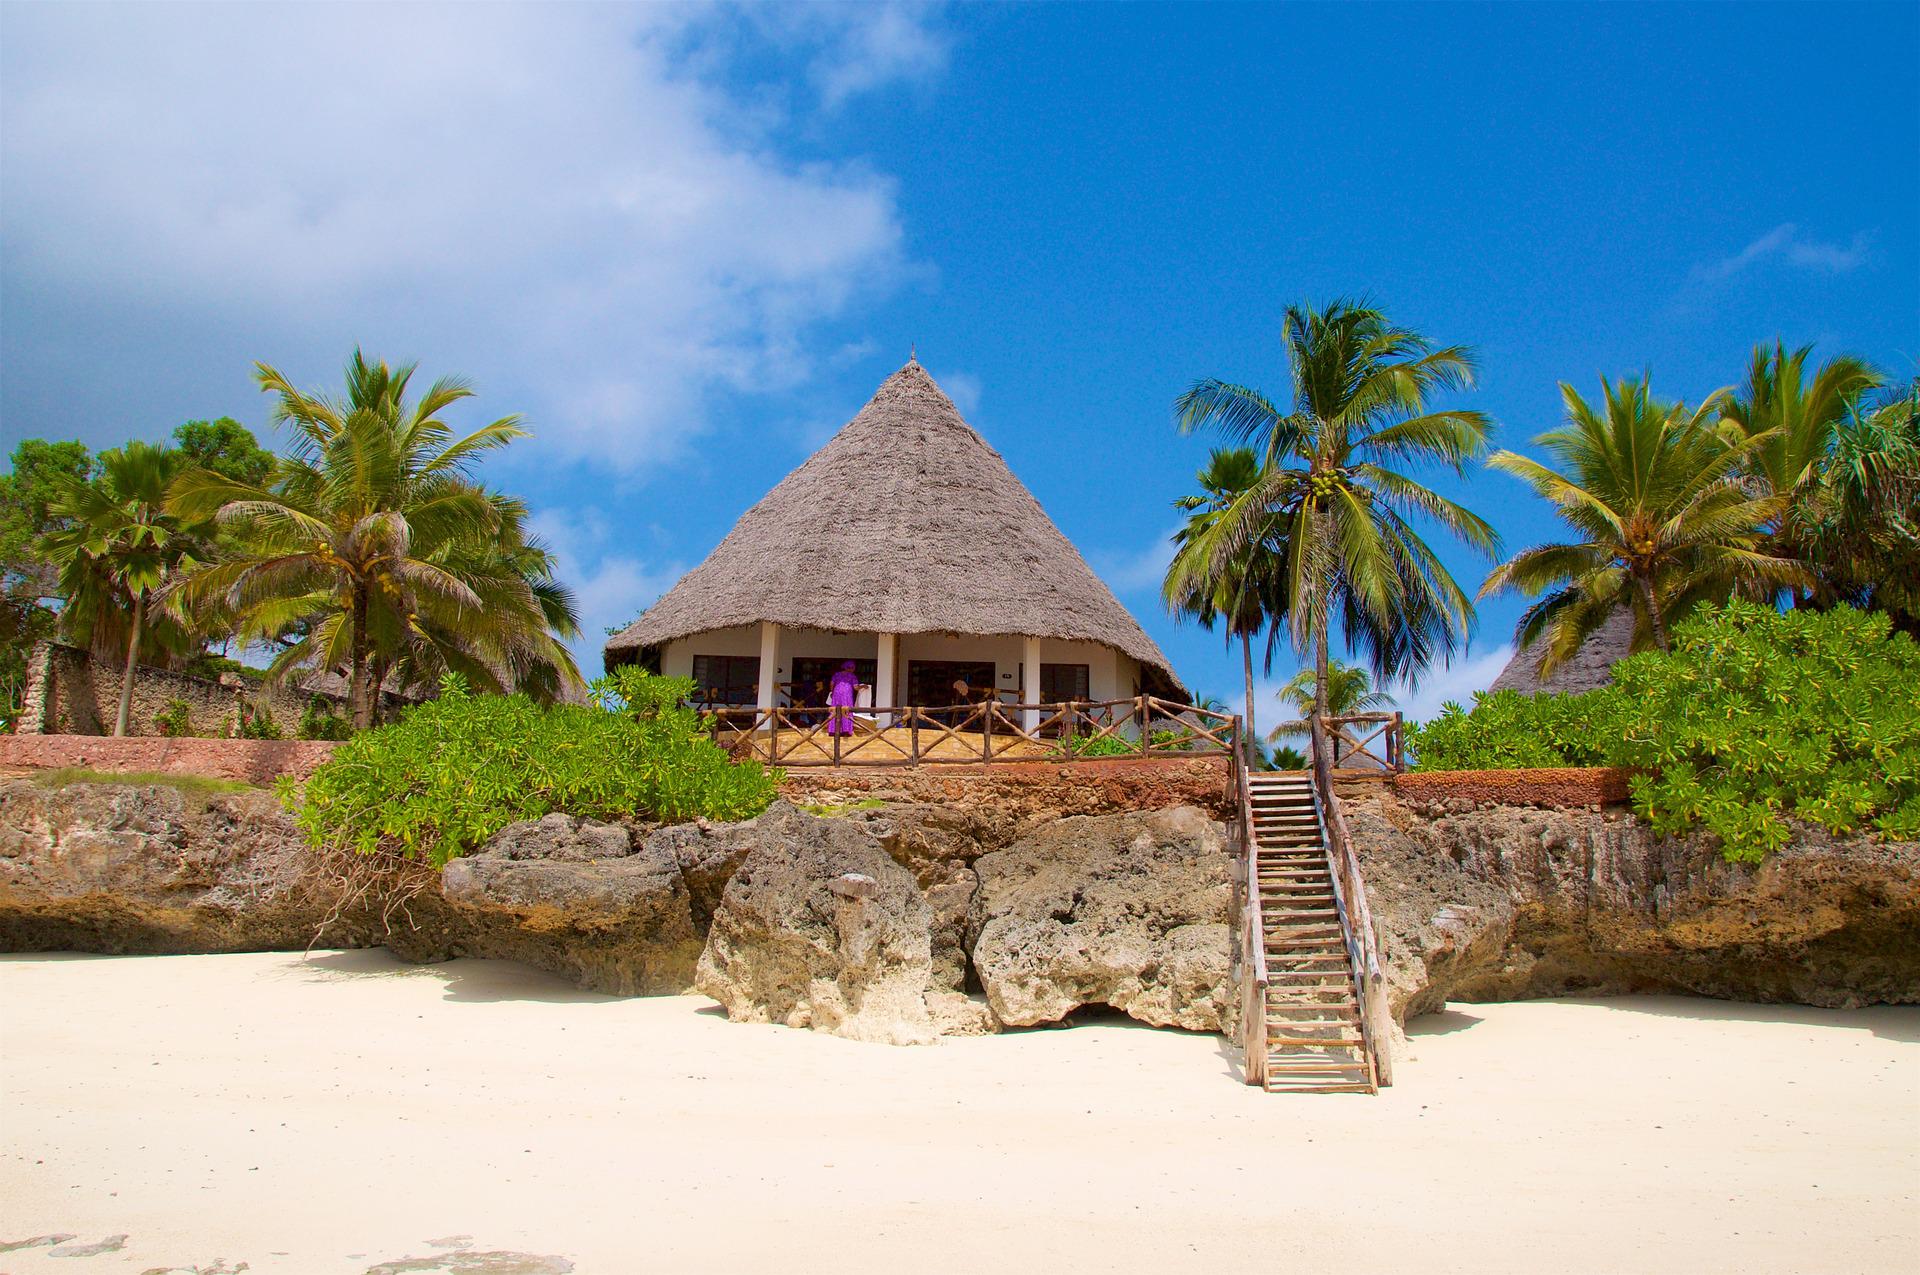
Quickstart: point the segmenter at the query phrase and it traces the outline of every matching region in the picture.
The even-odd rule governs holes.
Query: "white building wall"
[[[1020,687],[1024,638],[1020,635],[979,636],[938,634],[904,634],[897,641],[895,704],[904,704],[910,661],[991,661],[995,666],[994,689],[1011,693]],[[1041,639],[1041,662],[1089,665],[1089,694],[1093,701],[1126,699],[1138,694],[1139,666],[1133,658],[1100,643]],[[783,627],[779,634],[775,681],[790,681],[793,657],[875,659],[878,651],[878,635]],[[666,676],[691,677],[695,655],[759,656],[760,630],[754,625],[712,631],[668,643],[662,654],[661,670]]]

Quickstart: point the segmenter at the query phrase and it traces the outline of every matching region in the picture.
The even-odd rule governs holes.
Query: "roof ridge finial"
[[[909,363],[913,364],[917,363],[917,341],[910,341],[910,350]]]

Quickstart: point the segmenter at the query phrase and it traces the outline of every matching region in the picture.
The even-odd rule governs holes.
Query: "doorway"
[[[914,660],[908,662],[908,705],[931,708],[952,706],[963,702],[953,686],[955,682],[964,680],[969,690],[968,702],[977,703],[994,690],[995,666],[992,662],[969,661],[928,661]]]

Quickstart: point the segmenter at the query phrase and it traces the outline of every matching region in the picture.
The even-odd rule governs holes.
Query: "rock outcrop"
[[[934,992],[932,950],[933,911],[911,875],[858,822],[809,816],[780,801],[758,819],[756,843],[727,884],[699,962],[696,988],[720,1003],[733,1021],[783,1023],[866,1041],[894,1044],[929,1044],[941,1033],[928,999]]]
[[[1221,827],[1204,807],[1047,818],[1031,802],[1061,800],[1061,785],[1031,786],[1011,811],[976,797],[952,806],[934,799],[953,776],[920,776],[907,784],[913,800],[819,818],[779,802],[756,821],[649,828],[556,816],[511,826],[441,873],[409,868],[407,906],[388,918],[373,899],[342,908],[344,882],[329,880],[272,794],[191,786],[0,780],[0,950],[174,953],[305,948],[325,920],[327,946],[387,946],[410,961],[468,955],[522,960],[616,995],[705,990],[736,1019],[814,1027],[863,1040],[906,1041],[1060,1021],[1084,1006],[1110,1006],[1148,1023],[1208,1031],[1229,1024],[1229,867]],[[1829,1005],[1920,1001],[1920,846],[1828,837],[1810,828],[1760,866],[1727,864],[1707,837],[1659,838],[1623,809],[1527,807],[1460,798],[1409,800],[1387,794],[1344,802],[1385,940],[1393,1011],[1403,1019],[1457,1000],[1654,991]]]
[[[310,858],[300,833],[271,794],[255,791],[204,793],[189,785],[56,784],[0,779],[0,951],[75,950],[108,953],[192,953],[301,948],[309,944],[330,902],[314,896],[305,877]],[[342,930],[350,943],[364,944],[368,937],[348,924]]]
[[[1816,828],[1799,828],[1794,842],[1759,865],[1727,863],[1710,837],[1661,838],[1623,809],[1548,809],[1455,802],[1414,806],[1389,796],[1344,803],[1384,940],[1392,1007],[1400,1019],[1437,1009],[1446,1002],[1657,991],[1840,1007],[1920,1001],[1920,845],[1828,836]]]
[[[1004,851],[983,855],[973,864],[980,882],[969,911],[971,961],[995,1016],[1006,1026],[1056,1022],[1083,1005],[1109,1005],[1149,1024],[1218,1031],[1228,1002],[1230,864],[1221,827],[1196,808],[1184,807],[1159,812],[1062,819]]]
[[[450,862],[442,872],[442,893],[468,924],[459,944],[470,953],[517,960],[566,975],[583,986],[620,995],[673,994],[689,989],[704,939],[695,925],[690,887],[670,840],[657,836],[636,840],[625,827],[551,813],[543,819],[512,824],[495,834],[477,853]]]

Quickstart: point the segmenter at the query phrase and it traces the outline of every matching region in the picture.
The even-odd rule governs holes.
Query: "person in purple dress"
[[[856,704],[859,683],[854,661],[848,660],[843,662],[840,668],[831,678],[828,703],[832,711],[827,731],[832,735],[852,735],[855,729],[849,710]]]

